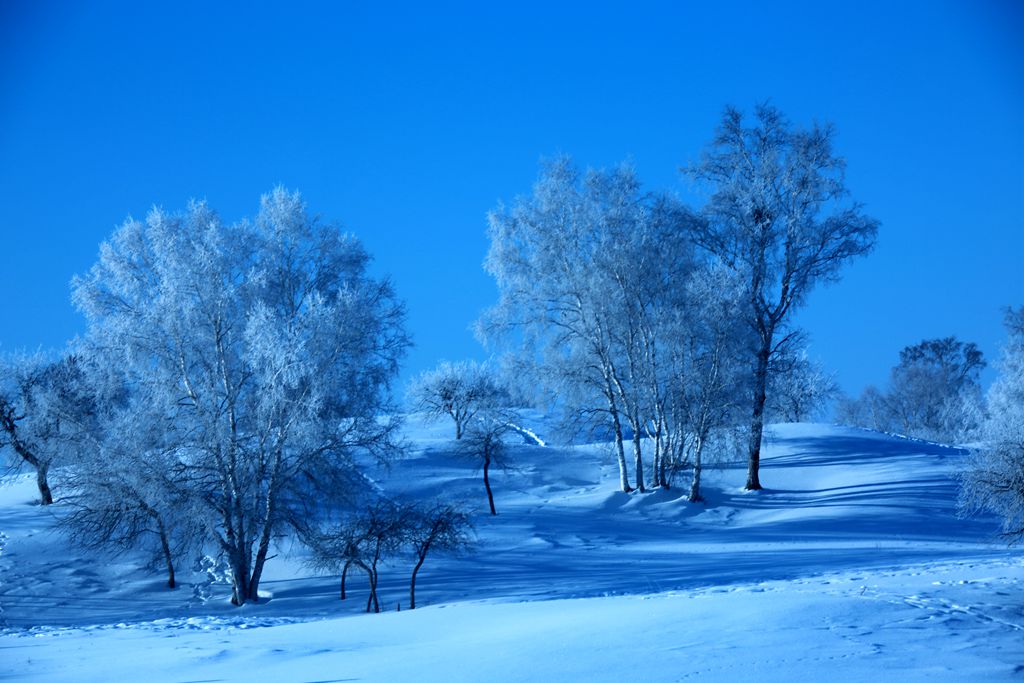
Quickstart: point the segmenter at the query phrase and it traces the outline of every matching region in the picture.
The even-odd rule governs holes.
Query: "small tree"
[[[476,461],[482,467],[484,484],[486,491],[491,515],[497,515],[490,479],[490,470],[493,465],[503,469],[508,469],[508,448],[504,438],[513,429],[506,418],[500,414],[490,413],[479,417],[470,424],[459,448],[460,452]]]
[[[352,566],[367,573],[370,590],[366,611],[380,611],[377,589],[379,582],[379,565],[389,557],[410,551],[415,561],[410,581],[410,608],[415,609],[415,592],[417,576],[431,551],[457,552],[471,544],[472,525],[466,513],[452,505],[438,502],[428,507],[381,498],[341,523],[326,527],[303,529],[301,536],[313,553],[307,564],[320,571],[341,571],[340,600],[347,599],[347,575]]]
[[[180,495],[176,498],[173,491],[157,489],[158,483],[134,480],[134,476],[126,477],[119,473],[93,473],[85,490],[71,495],[67,501],[72,511],[60,520],[60,525],[75,544],[85,548],[110,550],[115,554],[138,548],[149,553],[149,566],[162,566],[166,574],[168,589],[177,588],[176,573],[177,559],[183,556],[188,548],[199,547],[191,544],[199,538],[199,526],[183,507]],[[151,468],[155,463],[147,457],[148,462],[136,472]],[[187,526],[191,533],[182,533]]]
[[[317,569],[330,571],[341,570],[340,599],[346,599],[346,580],[349,569],[354,566],[366,572],[370,590],[365,611],[381,612],[377,590],[379,583],[379,565],[384,558],[399,551],[404,541],[408,520],[408,509],[382,498],[366,506],[363,510],[344,522],[323,529],[306,529],[303,534],[304,540],[314,553],[308,564]]]
[[[85,395],[83,375],[76,356],[68,355],[54,361],[48,361],[38,356],[11,358],[6,360],[2,369],[3,379],[0,388],[0,448],[9,447],[17,457],[18,464],[27,464],[35,470],[41,505],[48,505],[54,503],[49,474],[52,465],[70,448],[78,427],[76,417],[91,407]]]
[[[778,359],[771,375],[771,384],[767,413],[772,420],[787,422],[803,422],[822,414],[830,403],[839,397],[840,391],[833,375],[826,372],[820,363],[810,360],[805,350],[800,349],[792,353]]]
[[[472,528],[469,517],[466,513],[451,505],[442,503],[437,503],[428,508],[410,507],[407,511],[404,537],[416,560],[410,579],[410,588],[409,609],[415,609],[416,605],[415,592],[417,576],[431,550],[453,552],[467,547],[471,541],[470,535]]]
[[[868,385],[857,398],[843,397],[839,399],[836,409],[836,421],[840,424],[870,428],[879,431],[887,431],[891,428],[890,411],[887,396],[874,385]]]
[[[161,566],[166,573],[168,589],[176,588],[176,566],[181,558],[201,548],[204,534],[203,520],[191,502],[187,469],[182,463],[182,456],[163,442],[162,435],[151,430],[159,422],[146,417],[142,406],[132,403],[117,411],[106,410],[103,415],[104,426],[117,436],[104,439],[104,431],[90,433],[82,441],[83,447],[66,469],[61,480],[70,492],[62,499],[70,511],[60,520],[60,527],[75,544],[88,548],[103,548],[116,554],[135,549],[148,553],[150,566]]]
[[[433,370],[424,372],[413,381],[408,392],[409,398],[415,410],[421,411],[434,420],[447,414],[454,422],[457,440],[462,438],[467,424],[481,411],[506,405],[509,394],[492,369],[474,361],[465,361],[454,363],[443,361]]]
[[[1006,321],[1009,337],[1001,359],[998,376],[987,394],[989,415],[982,427],[983,445],[973,452],[968,469],[962,474],[961,509],[966,513],[982,510],[991,511],[1001,518],[1003,536],[1012,544],[1024,537],[1024,306],[1007,312]]]
[[[325,528],[305,529],[300,533],[304,543],[313,552],[307,563],[314,570],[327,572],[340,571],[340,583],[339,600],[347,600],[347,578],[349,570],[362,553],[362,545],[365,541],[364,530],[352,521]]]

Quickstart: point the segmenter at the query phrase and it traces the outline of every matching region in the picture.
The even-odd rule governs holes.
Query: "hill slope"
[[[366,592],[359,576],[350,585],[352,600],[337,600],[337,578],[312,575],[302,564],[302,549],[289,547],[267,567],[265,604],[237,609],[226,604],[227,589],[196,573],[178,591],[161,590],[160,579],[126,558],[90,557],[53,533],[51,513],[29,503],[34,493],[26,476],[0,489],[0,530],[7,538],[0,559],[0,616],[6,621],[0,670],[27,680],[101,680],[145,673],[145,680],[407,680],[521,680],[562,677],[611,680],[640,675],[643,680],[722,679],[820,679],[840,672],[845,680],[876,679],[883,668],[907,679],[1010,678],[1024,661],[1024,570],[1013,552],[989,541],[995,526],[989,521],[966,521],[955,518],[956,486],[950,476],[962,464],[961,450],[821,424],[774,426],[763,459],[764,492],[744,492],[743,463],[726,464],[706,476],[707,505],[692,505],[681,498],[683,487],[642,495],[615,492],[617,475],[605,444],[557,448],[524,443],[513,450],[518,469],[494,478],[498,517],[488,515],[480,476],[469,463],[452,457],[447,425],[424,425],[412,419],[408,430],[417,452],[380,477],[389,490],[417,497],[445,496],[473,506],[480,542],[475,554],[430,558],[419,578],[416,611],[362,616]],[[388,610],[405,603],[409,566],[399,562],[382,571],[381,596]],[[145,647],[145,662],[116,654]],[[529,426],[543,436],[544,424],[536,415]]]

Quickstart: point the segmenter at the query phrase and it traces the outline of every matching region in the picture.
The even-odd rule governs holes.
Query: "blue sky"
[[[768,98],[796,123],[824,120],[837,124],[837,149],[848,160],[848,186],[882,224],[876,252],[848,268],[841,283],[817,290],[799,319],[812,335],[812,354],[822,359],[849,392],[884,381],[902,346],[950,333],[976,342],[993,358],[1003,337],[1000,308],[1024,301],[1024,6],[1011,1],[792,3],[249,3],[212,7],[213,3],[5,2],[0,8],[0,252],[0,351],[59,347],[84,328],[69,302],[68,281],[93,263],[99,243],[128,215],[143,216],[153,204],[178,209],[191,197],[206,198],[230,221],[255,212],[259,195],[278,183],[302,191],[311,209],[359,234],[407,303],[415,343],[404,376],[445,359],[483,356],[468,327],[497,294],[480,265],[487,247],[485,212],[530,190],[541,157],[564,152],[593,167],[631,160],[648,187],[689,192],[677,169],[698,156],[728,103],[747,109]]]

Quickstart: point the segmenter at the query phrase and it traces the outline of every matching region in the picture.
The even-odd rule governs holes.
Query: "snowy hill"
[[[54,514],[34,504],[31,478],[14,476],[0,491],[0,613],[5,629],[0,637],[0,675],[20,680],[439,680],[818,680],[839,677],[843,680],[968,680],[1012,678],[1024,668],[1024,568],[1016,553],[993,541],[991,520],[959,520],[955,514],[956,484],[951,478],[965,455],[957,449],[822,424],[774,426],[762,458],[765,492],[743,492],[743,463],[724,465],[705,474],[707,505],[684,501],[684,481],[671,490],[639,495],[616,492],[617,473],[606,444],[542,448],[530,437],[513,450],[516,470],[493,476],[498,516],[489,516],[481,479],[471,463],[453,456],[448,424],[426,425],[413,418],[406,429],[417,450],[410,458],[377,475],[386,489],[417,497],[445,496],[473,508],[479,543],[472,555],[429,558],[417,582],[417,610],[392,611],[406,602],[409,565],[396,562],[382,569],[380,594],[387,613],[366,616],[364,577],[350,579],[350,600],[338,600],[338,576],[317,576],[304,566],[302,549],[286,543],[266,570],[267,602],[238,609],[227,604],[229,589],[197,571],[173,592],[129,555],[115,558],[86,554],[53,532]],[[522,425],[544,438],[547,426],[535,415]]]

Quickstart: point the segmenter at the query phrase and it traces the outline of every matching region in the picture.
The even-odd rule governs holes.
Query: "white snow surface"
[[[303,563],[303,549],[285,541],[267,567],[262,605],[229,606],[228,589],[182,567],[179,589],[167,590],[158,571],[146,570],[132,553],[114,557],[78,549],[52,528],[61,507],[40,508],[31,475],[7,476],[0,494],[0,680],[56,681],[638,681],[915,681],[1011,680],[1024,676],[1024,562],[996,539],[994,519],[957,519],[955,473],[965,462],[962,450],[855,429],[813,424],[772,426],[762,456],[762,492],[744,492],[745,462],[725,463],[705,474],[706,505],[687,502],[685,476],[671,490],[637,495],[617,492],[617,473],[608,443],[555,448],[542,417],[523,414],[524,443],[513,448],[517,469],[492,475],[499,515],[490,517],[479,471],[454,454],[450,426],[408,419],[407,434],[416,448],[410,457],[376,474],[385,490],[424,499],[442,495],[473,508],[479,544],[471,554],[429,557],[417,581],[417,610],[406,609],[409,561],[392,562],[381,571],[382,614],[365,614],[365,578],[350,577],[348,601],[338,600],[338,577],[313,574]]]

